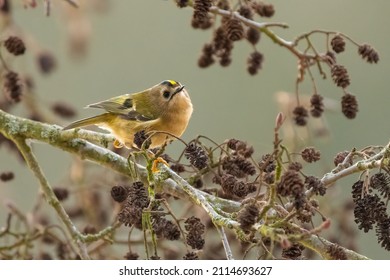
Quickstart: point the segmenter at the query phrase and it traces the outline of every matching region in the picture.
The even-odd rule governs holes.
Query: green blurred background
[[[197,63],[203,44],[211,39],[212,32],[192,29],[191,24],[192,8],[179,9],[172,1],[159,0],[101,1],[99,9],[85,9],[86,20],[90,22],[91,34],[87,56],[73,58],[69,55],[66,18],[62,1],[54,1],[50,17],[44,17],[41,5],[34,9],[24,9],[18,1],[14,1],[14,19],[24,33],[31,37],[42,47],[51,51],[56,56],[58,67],[50,76],[42,76],[37,69],[33,51],[15,61],[15,68],[32,75],[36,84],[36,92],[42,102],[65,101],[78,110],[78,118],[93,115],[95,111],[82,109],[85,105],[120,94],[141,90],[166,79],[172,79],[182,82],[189,90],[194,106],[194,113],[189,126],[182,138],[189,140],[201,134],[206,135],[218,142],[231,138],[243,139],[254,145],[257,156],[272,150],[273,127],[278,108],[274,94],[279,91],[294,92],[297,62],[290,52],[271,42],[266,36],[262,36],[258,49],[264,54],[263,68],[257,76],[250,76],[246,71],[246,59],[253,48],[246,42],[238,42],[234,47],[232,64],[225,69],[216,64],[206,69],[198,68]],[[319,94],[337,101],[336,111],[324,113],[330,135],[324,139],[311,138],[309,142],[302,140],[302,144],[314,145],[323,153],[323,162],[313,167],[317,176],[332,168],[333,156],[340,151],[372,145],[384,145],[389,141],[390,129],[388,122],[390,118],[387,78],[390,72],[389,51],[390,2],[383,0],[369,2],[361,0],[310,0],[282,1],[269,1],[274,4],[277,14],[270,20],[289,23],[290,29],[272,28],[276,33],[289,41],[304,32],[314,29],[333,30],[343,32],[361,43],[368,42],[376,48],[380,55],[379,65],[366,64],[358,55],[355,47],[347,42],[347,51],[338,56],[338,62],[346,66],[352,79],[349,90],[357,96],[359,103],[359,112],[355,120],[348,120],[340,112],[338,105],[342,92],[330,80],[322,81],[313,68],[318,84]],[[23,165],[4,148],[0,148],[0,171],[14,170],[16,178],[7,184],[0,183],[0,226],[4,224],[6,213],[3,203],[7,199],[11,199],[26,210],[32,208],[31,193],[35,193],[38,186],[37,182]],[[45,173],[53,184],[61,180],[66,174],[71,157],[65,153],[37,143],[34,147]],[[359,246],[362,254],[375,259],[388,259],[390,255],[377,244],[374,232],[363,235]],[[350,195],[351,184],[357,179],[358,175],[341,180],[330,196],[343,198]],[[318,49],[324,50],[325,45],[323,37],[317,36]],[[181,143],[174,143],[169,148],[172,153],[182,148]],[[310,93],[311,88],[308,78],[301,90]]]

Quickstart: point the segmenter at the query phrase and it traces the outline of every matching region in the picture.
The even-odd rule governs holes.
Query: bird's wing
[[[132,94],[127,94],[116,97],[103,101],[88,105],[87,108],[98,108],[106,110],[108,112],[120,115],[129,120],[135,120],[144,122],[145,121],[153,120],[155,118],[148,116],[142,114],[136,110],[135,102],[132,97]]]

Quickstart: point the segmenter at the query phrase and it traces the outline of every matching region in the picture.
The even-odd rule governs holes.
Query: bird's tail
[[[63,130],[67,130],[75,128],[87,126],[91,125],[95,125],[103,123],[107,121],[107,113],[96,116],[87,118],[76,121],[63,128]]]

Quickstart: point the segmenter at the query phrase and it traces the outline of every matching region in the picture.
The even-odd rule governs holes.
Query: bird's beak
[[[175,94],[179,93],[180,92],[184,89],[185,86],[183,85],[179,87],[174,93]]]
[[[178,87],[174,92],[171,97],[172,100],[173,97],[174,96],[178,93],[182,91],[185,87],[183,84],[182,86]]]

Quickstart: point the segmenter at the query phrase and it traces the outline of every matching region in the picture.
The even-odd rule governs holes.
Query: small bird
[[[187,126],[193,111],[191,100],[184,86],[173,80],[165,80],[160,83],[150,88],[140,92],[131,94],[126,94],[86,106],[86,108],[95,108],[104,109],[106,112],[102,114],[84,119],[76,121],[63,128],[65,130],[92,125],[96,125],[101,128],[110,131],[116,139],[114,143],[114,147],[122,147],[123,145],[130,149],[135,147],[134,140],[134,136],[137,132],[144,131],[147,136],[151,136],[151,144],[148,148],[154,148],[159,147],[168,141],[175,140],[173,136],[180,137],[183,133]]]

